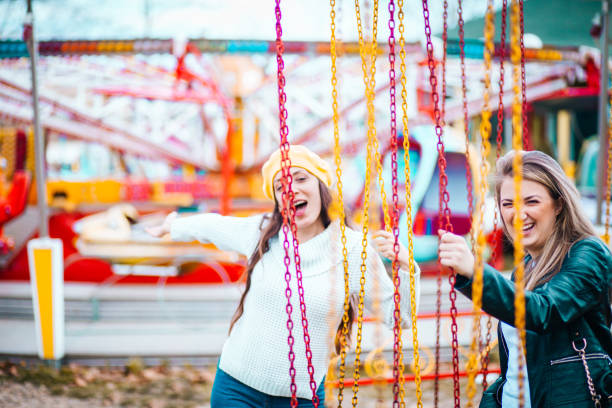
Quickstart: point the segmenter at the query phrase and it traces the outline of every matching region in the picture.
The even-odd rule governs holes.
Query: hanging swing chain
[[[433,55],[433,45],[431,39],[431,29],[429,21],[429,12],[427,0],[422,0],[424,20],[425,24],[426,46],[430,79],[429,78],[432,91],[432,100],[434,107],[435,129],[438,140],[437,144],[438,154],[438,163],[440,170],[439,191],[441,203],[440,208],[443,217],[439,217],[439,228],[441,227],[447,231],[452,232],[453,230],[450,220],[449,195],[447,188],[448,182],[448,178],[446,174],[446,162],[442,137],[441,115],[439,108],[439,97],[437,91],[437,81],[435,71],[435,63]],[[451,303],[450,309],[451,319],[453,374],[454,397],[455,407],[460,407],[459,370],[458,342],[457,335],[457,326],[456,315],[457,317],[455,284],[456,278],[455,272],[451,270],[449,277],[450,289],[449,296]]]
[[[479,208],[478,217],[475,265],[472,289],[473,312],[472,339],[467,369],[468,373],[467,395],[468,397],[467,408],[473,407],[473,402],[476,392],[475,378],[478,371],[481,318],[484,258],[484,250],[486,246],[486,240],[483,227],[484,222],[485,200],[488,189],[487,179],[489,172],[488,156],[490,151],[491,119],[491,113],[489,104],[491,83],[491,60],[494,53],[494,45],[493,41],[494,31],[494,13],[492,0],[488,0],[485,18],[485,27],[484,31],[485,43],[483,58],[485,67],[484,81],[483,106],[481,117],[480,132],[481,138],[480,153],[481,157],[479,193],[478,202]]]
[[[497,115],[496,142],[496,159],[500,158],[501,154],[504,114],[504,106],[503,102],[504,90],[504,81],[505,77],[504,66],[506,51],[506,31],[507,9],[507,0],[503,0],[502,5],[501,19],[500,48],[499,63],[500,67],[499,88],[499,98]],[[488,385],[487,380],[489,357],[488,351],[491,340],[492,323],[490,314],[487,318],[487,330],[483,350],[482,367],[483,377],[482,387],[485,391]],[[497,239],[499,228],[498,210],[496,208],[494,213],[493,236],[495,240],[493,244],[492,255],[492,259],[497,260],[501,253],[501,239]]]
[[[362,44],[365,44],[361,22],[361,18],[358,1],[360,0],[355,0],[360,50],[360,55],[362,62],[362,70],[365,88],[367,93],[372,95],[372,99],[371,103],[374,104],[375,92],[375,74],[376,70],[375,66],[377,54],[377,32],[378,10],[378,0],[374,1],[373,24],[373,38],[368,50],[371,52],[370,57],[370,76],[368,81],[367,68],[367,61],[365,53],[361,52],[362,48]],[[384,180],[383,176],[382,161],[379,149],[379,145],[375,125],[371,130],[375,163],[377,171],[378,181],[380,189],[381,201],[383,212],[385,228],[387,231],[391,231],[392,220],[391,222],[389,211]]]
[[[291,317],[292,313],[290,280],[291,278],[290,269],[289,241],[288,237],[290,228],[292,235],[297,284],[305,346],[307,362],[307,369],[310,379],[309,383],[313,396],[313,405],[318,408],[319,402],[317,394],[317,385],[314,379],[314,368],[312,362],[312,352],[310,346],[310,337],[308,331],[308,324],[306,316],[306,310],[299,252],[299,246],[297,238],[297,227],[295,221],[295,215],[294,194],[292,190],[291,162],[289,156],[288,128],[287,121],[288,114],[285,106],[286,94],[284,89],[286,80],[283,73],[284,65],[283,57],[284,47],[282,40],[282,34],[280,0],[275,0],[276,27],[277,71],[279,106],[281,165],[283,181],[282,208],[283,222],[282,228],[284,236],[283,248],[285,252],[284,256],[287,304],[286,309],[288,316],[287,327],[289,331],[288,337],[291,384],[291,408],[297,407],[298,403],[296,395],[297,389],[295,381],[296,371],[294,365],[295,355],[293,349],[294,339],[292,334],[293,322]]]
[[[334,140],[334,161],[336,166],[337,186],[340,217],[340,224],[342,248],[342,258],[344,282],[344,297],[342,321],[342,331],[340,340],[341,344],[341,362],[339,370],[339,391],[338,396],[339,406],[342,406],[345,374],[345,367],[349,319],[348,313],[350,296],[349,289],[348,258],[346,231],[343,191],[341,161],[341,150],[339,138],[339,120],[338,97],[337,85],[338,86],[336,61],[337,57],[335,29],[335,0],[330,0],[331,12],[330,11],[331,23],[331,40],[330,40],[332,100]]]
[[[500,68],[499,91],[499,95],[497,117],[496,154],[496,158],[499,159],[501,154],[504,114],[504,105],[503,101],[504,93],[504,83],[505,77],[504,64],[506,52],[506,30],[507,8],[507,0],[503,0],[501,16],[501,32],[500,43],[501,43],[499,60]],[[500,255],[501,247],[501,240],[496,240],[493,250],[493,259],[497,259]],[[495,211],[494,216],[494,234],[496,234],[498,230],[498,211]]]
[[[442,270],[441,265],[438,265],[437,279],[436,304],[436,338],[435,345],[434,368],[434,408],[438,408],[439,396],[439,380],[440,358],[441,315],[441,302]],[[448,0],[444,0],[443,9],[443,32],[442,36],[443,42],[443,57],[441,70],[442,70],[442,91],[441,95],[442,113],[442,124],[445,125],[446,86],[446,74],[448,27]],[[439,211],[438,218],[440,224],[443,216],[442,209],[442,195],[439,198]]]
[[[413,355],[417,404],[417,408],[422,408],[422,397],[420,363],[416,309],[416,293],[415,288],[416,282],[414,260],[414,247],[412,229],[411,183],[410,176],[410,159],[409,152],[410,148],[408,116],[407,97],[407,86],[405,56],[404,23],[403,0],[398,0],[399,42],[399,47],[401,79],[402,91],[401,89],[402,105],[403,141],[405,168],[404,166],[405,184],[405,193],[408,239],[409,266],[410,292],[410,307],[411,325],[413,341]],[[400,370],[403,371],[403,358],[400,362]],[[402,348],[401,337],[398,347]],[[400,391],[403,392],[403,386]]]
[[[441,68],[441,79],[442,85],[441,94],[441,110],[442,124],[445,125],[446,123],[445,115],[446,101],[446,75],[447,53],[448,31],[448,0],[444,0],[443,7],[443,31],[442,35],[443,47],[443,54]]]
[[[392,262],[392,276],[394,287],[394,322],[393,331],[394,335],[393,362],[393,374],[394,378],[393,389],[393,407],[405,408],[404,393],[403,358],[401,334],[402,336],[401,324],[400,303],[399,248],[399,202],[398,195],[397,130],[396,99],[395,50],[395,38],[394,34],[395,26],[395,5],[394,0],[390,0],[388,5],[389,15],[389,20],[388,24],[389,32],[389,37],[388,41],[389,49],[389,53],[388,57],[389,63],[390,98],[390,131],[391,153],[392,181],[392,194],[393,204],[392,231],[394,238],[393,250],[394,256]]]
[[[605,212],[605,226],[603,239],[608,245],[610,242],[610,236],[609,232],[610,226],[610,207],[612,179],[612,96],[610,102],[610,109],[608,129],[608,145],[607,168],[606,179]]]
[[[522,242],[523,236],[522,232],[523,222],[521,217],[514,217],[513,229],[517,232],[514,242],[515,288],[515,325],[519,338],[518,375],[518,394],[519,408],[524,408],[525,392],[523,373],[525,344],[525,306],[524,283],[524,250]],[[520,9],[519,0],[512,0],[511,7],[511,58],[513,66],[513,86],[514,94],[512,110],[513,136],[513,149],[517,152],[523,148],[522,127],[522,107],[520,99],[521,92],[520,87],[520,63],[521,59],[520,40]],[[513,167],[515,194],[513,206],[516,214],[520,214],[523,205],[521,193],[522,173],[522,158],[520,154],[514,154]]]
[[[289,229],[289,207],[291,202],[290,195],[292,195],[290,183],[291,179],[290,168],[284,163],[288,156],[286,150],[287,137],[288,129],[286,123],[286,110],[283,103],[285,96],[283,86],[284,77],[282,73],[283,61],[281,56],[284,48],[279,35],[281,29],[279,20],[280,10],[280,1],[276,0],[276,5],[277,57],[278,71],[277,75],[278,81],[280,129],[282,165],[281,168],[284,181],[282,195],[282,213],[283,221],[282,228],[284,235],[283,249],[285,253],[284,257],[286,289],[285,293],[287,300],[286,311],[288,316],[287,323],[288,332],[289,358],[290,367],[289,371],[291,379],[290,385],[291,397],[291,407],[294,408],[298,406],[297,395],[297,388],[295,380],[296,372],[294,365],[295,355],[293,348],[294,345],[292,313],[293,308],[291,302],[292,291],[290,285],[291,276],[290,267],[290,258],[289,251],[290,245],[288,237]]]
[[[367,267],[367,254],[369,219],[370,178],[373,142],[376,136],[374,99],[376,48],[377,44],[378,0],[374,0],[373,22],[372,49],[370,72],[370,78],[368,81],[368,73],[366,63],[366,51],[363,36],[359,3],[359,0],[355,0],[355,7],[359,36],[359,45],[363,75],[364,79],[368,113],[368,137],[366,159],[366,173],[364,189],[364,210],[362,233],[362,245],[360,271],[360,284],[358,308],[355,359],[353,376],[354,382],[352,387],[353,391],[352,404],[353,408],[357,407],[358,399],[361,359],[361,348],[365,286],[365,275]]]
[[[526,86],[525,52],[524,39],[524,15],[523,8],[524,4],[523,0],[519,0],[520,14],[520,39],[521,61],[521,87],[522,109],[522,128],[523,150],[530,150],[531,148],[529,144],[528,121],[527,109]]]
[[[470,139],[468,110],[466,77],[465,56],[465,47],[464,24],[462,4],[463,0],[458,0],[458,27],[460,54],[460,65],[461,73],[462,95],[463,122],[465,141],[465,151],[466,183],[468,206],[468,216],[470,228],[470,239],[472,255],[475,251],[475,238],[473,224],[473,196],[472,173],[470,166],[470,158],[469,145]]]

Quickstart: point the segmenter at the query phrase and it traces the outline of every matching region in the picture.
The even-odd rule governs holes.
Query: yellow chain
[[[355,5],[357,20],[359,37],[360,53],[362,64],[362,70],[366,91],[367,103],[372,105],[372,111],[368,105],[368,115],[373,115],[371,119],[374,122],[374,111],[373,107],[375,95],[375,88],[376,58],[378,53],[377,44],[378,1],[374,0],[373,27],[373,34],[371,43],[369,47],[365,44],[361,22],[361,18],[359,6],[359,0],[355,0]],[[382,161],[379,149],[379,144],[375,126],[371,128],[368,122],[368,132],[372,129],[373,146],[373,150],[375,155],[375,163],[377,171],[385,224],[387,231],[390,231],[390,218],[382,169]],[[367,59],[367,53],[370,53],[370,76],[368,80]],[[370,116],[368,116],[368,121],[370,121]]]
[[[338,399],[339,407],[342,407],[345,373],[345,367],[347,348],[347,343],[349,319],[348,315],[350,295],[349,288],[348,257],[344,207],[342,177],[341,160],[341,151],[339,139],[339,122],[337,80],[337,74],[336,61],[337,55],[335,29],[335,0],[330,0],[331,34],[330,46],[331,64],[331,72],[333,120],[334,140],[334,161],[336,166],[337,188],[339,205],[338,206],[342,245],[344,281],[344,300],[342,322],[341,348],[339,374],[339,386]]]
[[[375,349],[367,356],[364,365],[365,371],[373,378],[376,397],[376,406],[382,406],[384,399],[384,395],[387,384],[384,380],[384,375],[388,365],[382,353],[383,346],[382,333],[382,324],[380,300],[380,283],[378,279],[372,279],[372,307],[371,312],[375,319],[374,338]],[[366,48],[370,55],[370,85],[367,90],[374,94],[375,84],[375,70],[376,56],[378,55],[377,42],[370,38],[370,46]],[[369,212],[368,226],[372,229],[380,229],[380,221],[379,212],[376,204]],[[370,19],[369,10],[369,1],[364,1],[364,24],[363,28],[367,35],[369,28],[369,23]],[[370,262],[370,266],[374,268],[375,272],[373,276],[380,276],[379,264]],[[378,148],[376,136],[376,129],[374,129],[373,151],[378,153]],[[375,188],[376,184],[376,180],[372,179],[370,182],[370,189]],[[378,17],[377,14],[373,14],[373,19]],[[377,163],[381,160],[376,157]],[[379,181],[381,172],[379,170]],[[372,38],[376,37],[375,33]]]
[[[373,141],[376,130],[375,126],[374,93],[373,91],[375,82],[375,68],[376,52],[375,48],[377,40],[378,0],[374,0],[372,48],[373,50],[371,57],[371,81],[367,79],[368,73],[366,65],[366,52],[363,37],[359,3],[359,0],[355,0],[355,6],[359,35],[359,46],[366,93],[368,114],[368,135],[366,163],[366,171],[364,189],[364,199],[362,237],[362,246],[360,272],[361,270],[358,309],[354,375],[352,406],[356,408],[358,401],[359,380],[360,378],[362,327],[365,289],[365,274],[367,267],[368,224],[369,218],[370,175]]]
[[[523,375],[525,343],[525,305],[524,282],[524,254],[523,241],[521,210],[523,205],[521,193],[522,175],[522,158],[519,152],[522,148],[522,111],[520,81],[520,68],[521,52],[519,44],[520,38],[520,15],[519,0],[512,0],[511,7],[511,58],[513,66],[513,90],[514,94],[512,110],[513,137],[511,142],[516,153],[513,160],[514,185],[515,187],[513,227],[516,235],[514,245],[515,283],[516,290],[514,303],[515,309],[515,326],[520,339],[519,346],[518,368],[519,408],[524,408],[524,380]]]
[[[413,355],[414,365],[417,408],[423,408],[422,399],[421,374],[416,309],[416,294],[415,289],[416,281],[415,274],[412,218],[411,195],[410,162],[409,149],[410,151],[406,80],[404,25],[403,0],[398,0],[399,37],[401,82],[402,88],[401,92],[402,106],[403,139],[404,157],[405,166],[404,170],[405,180],[405,194],[409,260],[410,302],[411,314],[411,325],[413,341]],[[403,356],[400,357],[400,396],[402,403],[402,407],[404,404],[404,376],[403,378],[404,367]],[[401,326],[398,346],[401,353],[402,347]]]
[[[491,83],[490,75],[491,71],[491,59],[494,52],[493,38],[494,34],[494,14],[492,0],[488,0],[484,31],[485,43],[484,54],[485,72],[484,79],[485,91],[483,97],[484,99],[480,125],[481,143],[480,151],[481,155],[480,177],[478,202],[479,208],[479,214],[477,228],[477,238],[475,252],[476,258],[472,290],[473,312],[473,318],[472,339],[467,367],[468,375],[467,393],[468,399],[466,407],[471,408],[476,392],[475,378],[478,371],[478,363],[480,359],[479,345],[480,341],[481,309],[482,302],[484,255],[484,250],[486,246],[486,240],[483,227],[485,207],[485,199],[488,188],[487,178],[489,173],[488,155],[490,151],[491,120],[491,113],[489,104]]]
[[[611,95],[610,104],[610,111],[608,129],[608,148],[607,167],[606,192],[605,201],[606,199],[605,220],[605,231],[603,237],[603,239],[609,246],[610,242],[610,237],[609,233],[610,223],[610,207],[611,195],[610,191],[612,183],[612,97]],[[601,145],[600,148],[604,148]]]

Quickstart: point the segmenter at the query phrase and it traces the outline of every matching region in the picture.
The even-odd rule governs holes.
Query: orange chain
[[[610,111],[608,129],[608,149],[606,181],[606,193],[605,198],[606,202],[605,207],[605,228],[603,238],[606,244],[610,244],[610,237],[609,233],[610,223],[610,210],[611,192],[610,192],[612,181],[612,96],[610,102]]]
[[[521,61],[520,38],[520,11],[519,0],[512,0],[511,5],[511,59],[513,66],[513,88],[514,94],[512,110],[513,135],[512,142],[513,148],[516,152],[513,161],[514,184],[515,188],[514,208],[515,214],[513,221],[513,227],[516,235],[514,243],[515,285],[516,289],[514,305],[515,309],[515,325],[520,340],[519,345],[518,368],[519,408],[523,408],[525,397],[523,369],[525,363],[523,357],[525,349],[525,305],[524,282],[524,255],[523,241],[521,210],[523,205],[521,192],[522,178],[522,158],[519,152],[523,149],[522,130],[522,113],[520,81],[520,65]]]
[[[490,76],[491,70],[491,61],[494,50],[493,38],[494,34],[494,14],[492,0],[488,0],[485,21],[484,35],[485,39],[484,55],[485,71],[484,80],[485,90],[483,95],[484,101],[481,115],[480,134],[482,139],[480,149],[481,157],[479,193],[478,201],[479,211],[477,230],[477,238],[475,252],[475,266],[472,289],[473,313],[472,339],[467,367],[468,375],[467,393],[468,399],[466,407],[473,408],[473,402],[476,392],[475,378],[478,371],[480,336],[483,281],[484,255],[484,250],[486,246],[486,238],[484,232],[484,223],[485,201],[488,188],[487,178],[489,173],[488,155],[490,151],[491,119],[491,111],[489,107],[491,82]]]
[[[470,228],[469,232],[470,238],[471,250],[474,255],[475,249],[475,238],[473,224],[473,197],[472,174],[470,166],[470,155],[469,146],[470,138],[467,93],[467,83],[465,64],[465,49],[464,26],[462,0],[458,0],[458,26],[460,57],[460,62],[462,93],[463,124],[465,141],[466,179],[466,183],[468,206],[468,216]]]
[[[330,44],[331,66],[332,101],[333,117],[334,143],[334,161],[336,166],[337,186],[339,205],[339,215],[343,258],[344,294],[343,312],[342,321],[341,349],[339,373],[339,386],[338,399],[339,407],[342,407],[345,372],[349,318],[348,314],[350,297],[349,286],[348,258],[344,204],[343,191],[341,161],[341,149],[339,139],[339,119],[337,82],[337,72],[336,61],[337,57],[335,27],[335,0],[330,0],[331,34]]]
[[[368,117],[368,135],[366,165],[366,172],[364,194],[361,263],[360,268],[361,274],[358,307],[355,359],[353,379],[354,377],[353,389],[352,406],[356,408],[358,401],[358,397],[361,361],[361,349],[363,317],[364,300],[365,290],[365,275],[367,267],[367,253],[369,221],[370,172],[372,156],[373,142],[376,136],[374,98],[376,50],[377,44],[378,0],[374,0],[373,10],[373,31],[371,47],[371,55],[370,78],[368,81],[368,73],[366,65],[366,51],[363,36],[359,4],[359,0],[355,0],[355,7],[359,36],[359,46],[367,101]]]

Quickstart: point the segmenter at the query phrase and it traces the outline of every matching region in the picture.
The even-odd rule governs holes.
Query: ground
[[[65,366],[58,371],[45,366],[29,367],[7,363],[0,363],[0,407],[23,408],[45,408],[50,407],[73,408],[131,407],[144,408],[210,408],[209,400],[215,368],[177,367],[160,366],[156,367],[144,367],[139,360],[133,360],[125,368]],[[362,386],[359,391],[359,407],[392,407],[392,389],[390,385],[383,386]],[[452,379],[440,380],[439,407],[453,407],[453,389]],[[424,381],[422,390],[423,394],[423,407],[433,406],[433,381]],[[412,382],[406,384],[406,408],[416,407],[415,386]],[[352,393],[348,388],[344,395],[344,406],[351,406]],[[465,390],[466,379],[461,379],[462,407],[466,402]],[[335,391],[332,398],[328,398],[328,407],[337,406],[337,395]],[[480,385],[474,402],[477,407],[481,390]]]

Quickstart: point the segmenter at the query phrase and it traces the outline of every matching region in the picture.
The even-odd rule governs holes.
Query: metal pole
[[[600,85],[599,106],[599,113],[598,111],[599,123],[598,129],[599,137],[599,146],[597,190],[596,225],[602,225],[602,202],[605,195],[604,189],[606,184],[607,174],[608,131],[607,127],[608,87],[608,78],[609,74],[608,63],[609,10],[609,0],[602,0],[601,43]]]
[[[39,210],[40,218],[39,237],[43,238],[48,237],[48,214],[46,188],[45,165],[45,142],[40,123],[39,110],[37,69],[38,55],[38,49],[34,29],[34,21],[31,0],[27,0],[27,13],[25,18],[23,35],[30,55],[31,77],[32,86],[31,88],[35,144],[35,165],[37,196],[37,201]]]

